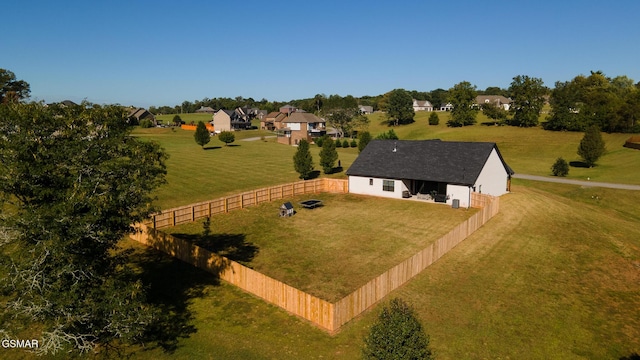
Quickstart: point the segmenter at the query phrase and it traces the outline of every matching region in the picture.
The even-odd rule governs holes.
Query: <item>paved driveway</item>
[[[522,174],[515,174],[512,178],[520,179],[549,182],[571,184],[575,185],[579,185],[587,187],[601,187],[618,189],[631,190],[640,190],[640,185],[619,184],[615,183],[610,183],[590,181],[576,180],[559,177],[549,177],[532,175]]]

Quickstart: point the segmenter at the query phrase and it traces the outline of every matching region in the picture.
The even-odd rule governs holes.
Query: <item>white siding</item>
[[[301,124],[299,123],[289,123],[288,126],[292,131],[297,131],[301,130]]]
[[[407,189],[402,180],[385,179],[353,176],[349,176],[349,192],[357,194],[379,196],[393,198],[402,198],[402,192]],[[394,181],[394,192],[387,191],[383,191],[383,180]]]
[[[495,196],[499,196],[507,193],[508,179],[508,174],[495,149],[493,149],[480,174],[476,182],[475,187],[476,187],[475,191]]]
[[[453,205],[453,199],[459,199],[459,206],[462,208],[468,208],[470,205],[470,189],[468,186],[458,185],[453,185],[449,184],[447,187],[447,194],[449,197],[447,204]]]

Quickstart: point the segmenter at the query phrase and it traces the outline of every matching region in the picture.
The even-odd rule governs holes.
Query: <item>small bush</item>
[[[355,139],[351,139],[353,140],[350,143],[350,147],[354,148],[357,147],[357,143]]]
[[[323,143],[328,137],[329,136],[325,134],[320,137],[318,137],[315,141],[318,147],[322,147]]]
[[[437,113],[436,112],[432,112],[428,119],[429,125],[438,125],[439,123],[439,118]]]
[[[147,119],[144,119],[140,121],[140,124],[141,128],[151,128],[153,125],[151,121]]]
[[[349,148],[349,141],[346,139],[344,139],[342,145],[343,148]]]
[[[551,167],[552,173],[554,176],[558,176],[563,177],[567,176],[569,172],[569,166],[567,162],[561,157],[558,157],[556,161]]]
[[[336,148],[340,148],[342,147],[342,143],[338,138],[335,142],[335,146]]]

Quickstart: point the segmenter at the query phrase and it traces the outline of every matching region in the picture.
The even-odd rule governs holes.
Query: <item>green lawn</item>
[[[479,358],[566,359],[617,359],[640,351],[640,210],[636,205],[640,200],[640,192],[548,184],[515,180],[512,193],[501,198],[501,212],[486,225],[437,262],[392,295],[401,297],[413,305],[431,340],[439,359]],[[176,318],[194,327],[175,333],[186,337],[179,339],[177,350],[170,352],[154,349],[137,353],[135,358],[172,359],[216,358],[235,359],[358,359],[363,339],[379,310],[379,306],[346,325],[340,333],[331,336],[305,322],[228,285],[215,283],[212,277],[185,264],[133,244],[143,254],[156,299],[168,299]]]
[[[284,199],[293,203],[298,212],[291,218],[278,217],[278,210],[283,201],[268,203],[238,211],[212,217],[210,226],[212,234],[208,237],[203,237],[203,221],[170,228],[165,231],[227,256],[271,277],[328,301],[334,302],[349,294],[372,279],[425,248],[477,211],[473,209],[455,209],[441,204],[370,197],[348,194],[316,194]],[[311,197],[322,200],[325,206],[311,210],[302,208],[298,203]]]
[[[439,359],[481,358],[570,359],[618,359],[640,352],[640,209],[640,192],[551,184],[513,180],[513,192],[501,198],[501,212],[486,225],[413,280],[391,295],[402,297],[415,307]],[[174,359],[224,358],[229,359],[351,359],[359,357],[362,341],[379,310],[379,306],[346,325],[339,334],[331,336],[305,322],[228,285],[218,284],[211,275],[127,241],[138,250],[136,257],[152,285],[152,298],[165,306],[173,321],[165,334],[178,347],[169,353],[157,348],[136,353],[135,358]],[[148,129],[135,131],[138,136],[159,141],[170,152],[168,184],[157,192],[163,207],[182,205],[251,189],[298,180],[291,161],[296,148],[275,143],[274,139],[252,142],[236,141],[237,147],[225,147],[216,139],[210,144],[213,150],[203,150],[193,141],[193,133],[180,130]],[[579,160],[575,152],[583,134],[479,125],[455,129],[447,128],[443,116],[439,126],[427,126],[428,113],[419,113],[414,124],[394,128],[402,139],[438,138],[446,140],[496,141],[505,159],[517,172],[549,176],[550,167],[559,155],[570,161]],[[626,134],[603,134],[609,151],[593,169],[571,168],[569,177],[639,184],[640,151],[622,148]],[[343,166],[346,170],[358,153],[353,149],[338,149]],[[374,135],[388,129],[375,114],[369,128]],[[259,131],[244,131],[235,134],[239,137],[261,136]],[[312,147],[316,165],[318,149]]]

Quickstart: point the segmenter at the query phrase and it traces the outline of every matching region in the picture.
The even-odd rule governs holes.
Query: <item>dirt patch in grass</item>
[[[245,254],[234,259],[256,270],[309,293],[329,301],[335,301],[347,295],[371,279],[431,244],[474,213],[474,209],[453,209],[445,205],[414,201],[389,199],[355,195],[318,194],[288,199],[295,207],[296,213],[293,217],[279,217],[279,208],[282,202],[273,202],[211,218],[210,235],[204,235],[203,221],[166,230],[173,235],[187,239],[225,255]],[[297,203],[312,198],[322,200],[324,206],[313,209],[305,209]]]

